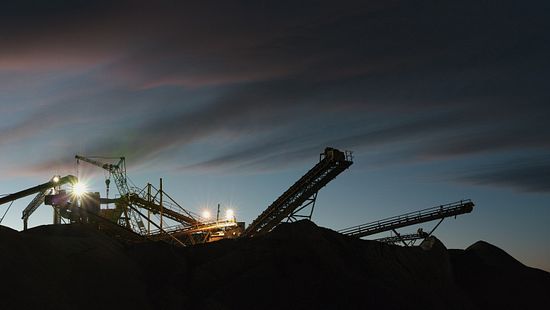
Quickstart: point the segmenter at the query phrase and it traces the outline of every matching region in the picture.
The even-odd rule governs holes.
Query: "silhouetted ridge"
[[[21,233],[0,227],[0,271],[6,284],[0,292],[0,309],[95,309],[101,308],[170,309],[325,309],[457,309],[532,308],[538,304],[549,304],[550,276],[547,272],[523,266],[500,249],[485,242],[479,242],[464,250],[449,250],[435,237],[428,238],[418,247],[403,247],[349,237],[305,220],[279,225],[270,233],[257,237],[221,241],[184,248],[175,248],[164,243],[152,242],[127,246],[86,225],[53,225],[37,227]]]
[[[550,296],[548,292],[550,288],[550,273],[541,270],[525,266],[501,249],[484,241],[478,241],[464,250],[449,250],[456,282],[480,309],[535,309],[544,304],[550,304]]]
[[[271,232],[271,236],[277,235],[282,236],[296,236],[300,237],[305,236],[313,236],[311,235],[319,236],[321,228],[317,226],[314,222],[305,219],[301,220],[291,223],[282,223],[275,227],[273,231]]]
[[[505,268],[517,268],[526,267],[526,266],[514,258],[503,250],[491,244],[484,241],[477,241],[477,242],[468,247],[466,251],[473,253],[487,265],[494,266]]]
[[[4,226],[0,226],[0,234],[18,234],[18,231],[8,227]]]

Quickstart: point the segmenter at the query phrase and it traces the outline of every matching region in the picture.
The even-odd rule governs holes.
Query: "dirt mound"
[[[204,302],[213,308],[308,308],[322,308],[363,309],[373,307],[384,309],[414,308],[419,304],[425,309],[454,309],[463,308],[469,304],[457,291],[452,279],[451,268],[443,246],[430,249],[412,248],[407,249],[371,241],[363,241],[347,237],[327,229],[319,228],[309,221],[281,225],[270,234],[252,239],[221,242],[189,250],[190,285],[186,288],[197,301]]]
[[[484,298],[488,289],[484,286],[505,284],[510,280],[532,281],[527,285],[514,285],[516,292],[505,297],[518,302],[507,305],[519,305],[520,299],[530,298],[532,303],[546,300],[537,292],[549,290],[550,284],[548,273],[521,265],[503,251],[487,243],[477,243],[465,250],[447,250],[440,241],[432,237],[417,247],[407,248],[347,237],[328,229],[318,227],[308,220],[279,225],[271,234],[249,239],[223,240],[218,242],[186,248],[175,248],[163,243],[149,243],[127,246],[85,225],[53,225],[39,227],[20,233],[7,229],[0,229],[0,268],[4,284],[0,296],[0,309],[21,308],[90,309],[99,307],[149,309],[181,309],[190,308],[213,309],[339,308],[348,309],[470,309],[493,308],[500,303],[491,298]],[[530,285],[539,285],[538,290],[532,291]]]
[[[500,268],[522,268],[526,266],[514,258],[503,250],[487,242],[483,241],[478,241],[467,248],[466,250],[473,255],[477,256],[484,264]]]
[[[478,241],[465,250],[449,250],[456,281],[461,288],[480,309],[493,309],[497,308],[508,309],[535,309],[550,304],[550,297],[548,293],[550,289],[550,273],[538,269],[527,267],[499,248],[484,241]]]
[[[0,231],[0,254],[0,271],[3,281],[0,302],[0,309],[90,309],[99,304],[115,307],[138,307],[149,302],[144,297],[144,283],[139,277],[140,267],[135,264],[133,259],[126,255],[126,251],[122,244],[84,225],[50,225],[40,227],[16,234]]]

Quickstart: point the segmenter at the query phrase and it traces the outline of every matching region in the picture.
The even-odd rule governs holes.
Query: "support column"
[[[161,177],[160,180],[160,228],[163,229],[163,182]]]
[[[151,202],[151,185],[149,182],[147,185],[147,200],[150,205]],[[147,219],[148,217],[147,226],[147,231],[149,235],[150,233],[150,224],[151,220],[150,219],[150,215],[151,213],[149,209],[147,211]]]

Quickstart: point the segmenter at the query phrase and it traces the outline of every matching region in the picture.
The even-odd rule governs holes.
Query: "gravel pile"
[[[3,284],[0,293],[0,309],[95,309],[99,307],[145,309],[322,309],[483,309],[503,307],[507,309],[532,308],[536,305],[550,304],[550,273],[524,266],[500,249],[485,242],[478,242],[464,250],[447,250],[440,241],[432,237],[417,247],[409,248],[350,238],[307,221],[279,225],[271,234],[250,239],[225,240],[186,248],[175,248],[163,243],[150,243],[128,246],[84,225],[50,225],[19,232],[0,226],[0,270]]]

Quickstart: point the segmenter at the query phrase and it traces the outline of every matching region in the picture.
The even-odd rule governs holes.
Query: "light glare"
[[[234,211],[232,209],[228,209],[227,211],[226,209],[225,216],[226,214],[226,219],[231,220],[234,218]]]
[[[85,194],[87,190],[85,183],[79,182],[73,185],[73,193],[77,196],[79,197]]]

